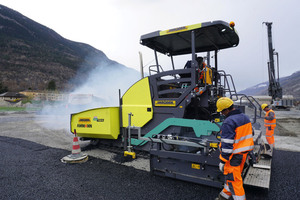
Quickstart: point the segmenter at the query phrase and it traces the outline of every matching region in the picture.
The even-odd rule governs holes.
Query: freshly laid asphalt
[[[29,200],[56,199],[64,200],[73,199],[82,199],[86,200],[91,199],[119,200],[128,199],[145,200],[162,199],[166,200],[199,199],[207,200],[214,199],[218,194],[220,189],[204,186],[163,177],[153,176],[147,172],[124,166],[107,161],[90,157],[86,163],[76,164],[64,164],[59,159],[71,153],[65,150],[52,148],[25,140],[0,136],[0,199],[14,199],[18,200],[23,199]],[[262,189],[246,188],[246,193],[247,199],[254,200],[266,199],[279,200],[300,199],[300,178],[299,174],[300,158],[300,153],[296,152],[276,150],[273,156],[270,189],[268,192]]]

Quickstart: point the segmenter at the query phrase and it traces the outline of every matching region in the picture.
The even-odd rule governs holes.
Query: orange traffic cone
[[[75,137],[74,135],[73,141],[72,154],[68,155],[61,159],[62,162],[65,163],[79,163],[86,162],[88,160],[88,156],[87,155],[82,153],[80,147],[78,138],[76,134],[76,130],[74,130]]]

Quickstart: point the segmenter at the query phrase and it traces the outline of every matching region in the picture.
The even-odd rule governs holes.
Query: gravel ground
[[[213,199],[219,194],[219,189],[204,186],[167,178],[152,176],[149,172],[148,162],[142,159],[132,162],[125,162],[127,167],[111,162],[115,155],[98,149],[93,149],[86,151],[90,157],[88,162],[80,164],[65,164],[60,162],[61,158],[69,154],[72,148],[72,136],[67,130],[57,129],[63,121],[56,117],[53,124],[48,127],[43,126],[45,122],[49,122],[49,116],[45,116],[41,115],[37,116],[33,113],[7,113],[0,115],[0,153],[2,158],[0,164],[0,180],[1,192],[0,199]],[[297,146],[298,149],[291,149],[299,152],[285,151],[280,149],[278,144],[274,153],[272,165],[272,174],[269,193],[263,190],[251,188],[246,188],[247,199],[300,199],[300,194],[299,187],[300,177],[296,171],[300,163],[299,148],[299,144],[295,139],[299,138],[297,134],[293,137],[285,136],[276,136],[275,139],[286,137],[291,144]],[[80,143],[83,148],[88,143]]]

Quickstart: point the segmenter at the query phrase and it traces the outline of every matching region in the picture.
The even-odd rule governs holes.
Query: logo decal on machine
[[[79,118],[77,126],[79,128],[92,128],[91,119],[89,118]]]
[[[187,30],[187,27],[185,26],[181,26],[183,27],[179,27],[167,30],[167,33],[172,33],[179,32]]]
[[[77,127],[80,128],[92,128],[92,124],[77,124]]]
[[[191,168],[196,169],[200,169],[200,164],[192,163]]]
[[[155,101],[155,106],[176,106],[176,101],[174,100],[159,100]]]
[[[79,118],[79,119],[78,123],[83,124],[88,124],[89,123],[90,124],[91,123],[91,119],[89,118]]]
[[[96,116],[94,116],[93,121],[100,122],[104,122],[104,119],[99,118]]]

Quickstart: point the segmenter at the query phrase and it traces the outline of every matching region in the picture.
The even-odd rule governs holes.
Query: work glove
[[[224,167],[225,163],[224,162],[220,162],[219,165],[219,169],[223,174],[224,170]]]

